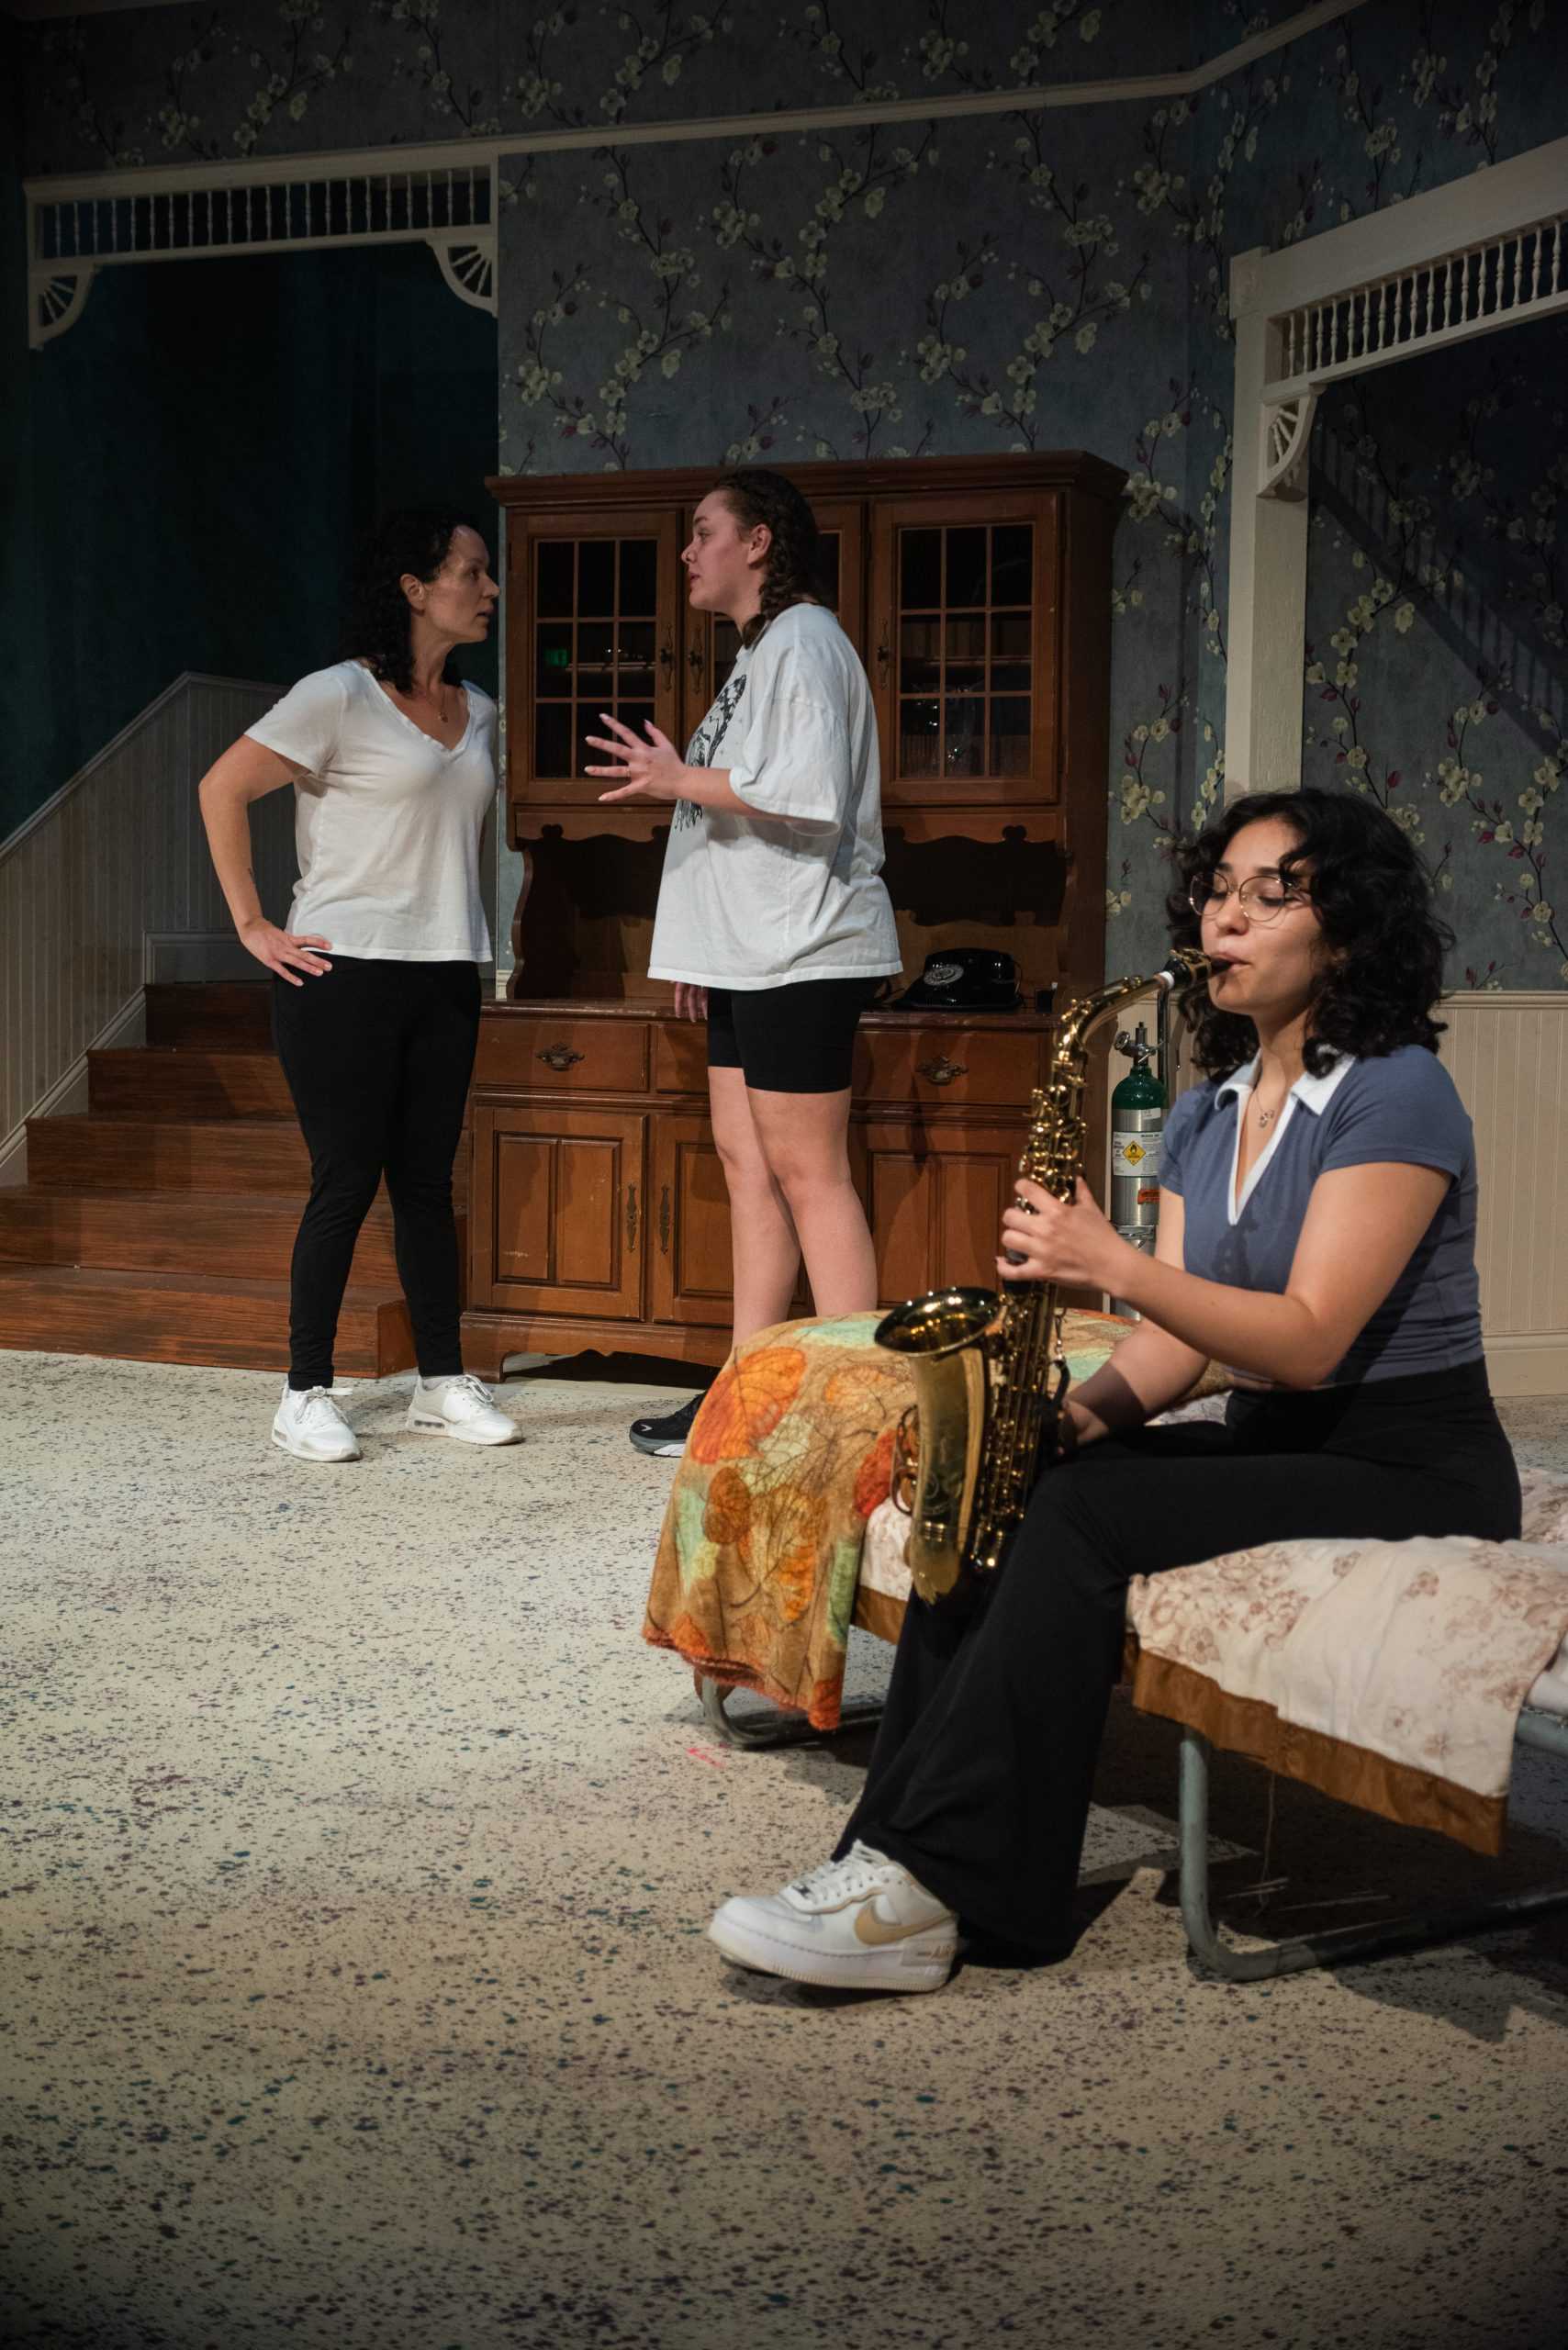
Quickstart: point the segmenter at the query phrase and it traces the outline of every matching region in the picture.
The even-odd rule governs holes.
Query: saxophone
[[[1011,1283],[1002,1294],[978,1287],[955,1287],[928,1293],[893,1308],[874,1333],[878,1344],[913,1359],[917,1397],[899,1426],[892,1497],[912,1517],[909,1554],[915,1590],[927,1602],[942,1599],[969,1573],[994,1571],[1025,1512],[1047,1432],[1059,1416],[1070,1376],[1062,1351],[1058,1282]],[[1182,948],[1152,979],[1133,976],[1068,1005],[1057,1032],[1048,1086],[1033,1093],[1029,1128],[1018,1173],[1070,1202],[1083,1162],[1082,1100],[1087,1080],[1087,1040],[1093,1030],[1152,984],[1164,994],[1204,980],[1210,963],[1201,953]]]

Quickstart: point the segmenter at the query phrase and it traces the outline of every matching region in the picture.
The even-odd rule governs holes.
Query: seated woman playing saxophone
[[[975,1579],[960,1609],[910,1600],[867,1784],[834,1857],[770,1895],[727,1899],[709,1929],[722,1953],[745,1965],[816,1985],[905,1992],[940,1988],[964,1929],[1046,1958],[1065,1953],[1099,1743],[1121,1656],[1128,1580],[1271,1541],[1303,1537],[1518,1536],[1519,1482],[1487,1387],[1475,1270],[1476,1175],[1470,1122],[1436,1053],[1444,935],[1409,837],[1369,799],[1306,789],[1237,800],[1184,851],[1170,909],[1177,945],[1202,946],[1213,973],[1187,1014],[1204,1082],[1177,1102],[1165,1135],[1159,1244],[1152,1259],[1120,1239],[1081,1181],[1070,1203],[1025,1180],[1003,1220],[1000,1275],[1114,1292],[1145,1316],[1108,1364],[1066,1402],[1058,1447],[1000,1571]],[[1143,1426],[1182,1398],[1211,1358],[1231,1367],[1237,1382],[1223,1425]]]

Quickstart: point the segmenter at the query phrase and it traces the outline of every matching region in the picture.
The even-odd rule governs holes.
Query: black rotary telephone
[[[1014,959],[1005,952],[975,947],[953,947],[928,954],[920,978],[891,1003],[892,1009],[1003,1012],[1017,1010],[1023,1000]]]

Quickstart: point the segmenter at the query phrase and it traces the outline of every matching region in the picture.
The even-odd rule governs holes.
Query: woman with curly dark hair
[[[334,1338],[357,1235],[384,1174],[392,1205],[398,1267],[409,1309],[420,1369],[407,1426],[487,1446],[515,1441],[518,1429],[460,1361],[458,1259],[451,1178],[477,1037],[480,965],[491,953],[479,886],[479,835],[495,794],[495,703],[454,668],[455,647],[485,641],[498,595],[484,540],[468,523],[422,509],[389,516],[363,547],[348,640],[352,657],[304,677],[215,763],[199,788],[212,856],[241,941],[272,976],[274,1035],[311,1158],[311,1188],[291,1260],[290,1372],[273,1424],[274,1443],[302,1460],[357,1460],[360,1447],[332,1396]],[[263,916],[252,871],[247,809],[257,797],[293,783],[299,874],[286,928]]]
[[[650,722],[645,742],[607,715],[610,738],[588,738],[618,763],[587,770],[615,784],[604,800],[675,802],[650,957],[650,975],[675,982],[677,1013],[707,1021],[711,1114],[732,1209],[735,1342],[787,1317],[802,1256],[817,1313],[836,1315],[873,1306],[878,1293],[871,1238],[848,1166],[847,1135],[853,1042],[860,1014],[902,961],[882,867],[878,732],[868,679],[854,648],[819,594],[818,532],[807,500],[785,476],[759,469],[724,476],[698,506],[684,559],[693,609],[729,616],[739,629],[743,649],[684,757]],[[649,1453],[680,1454],[700,1397],[673,1413],[633,1424],[633,1442]]]
[[[1002,1223],[1002,1277],[1061,1282],[1126,1296],[1144,1316],[1108,1364],[1065,1404],[1056,1464],[1041,1476],[1005,1562],[958,1616],[911,1599],[864,1794],[834,1857],[773,1895],[726,1901],[709,1930],[727,1956],[783,1976],[841,1986],[929,1991],[947,1979],[960,1925],[1041,1958],[1064,1952],[1102,1727],[1122,1651],[1128,1580],[1275,1540],[1306,1537],[1518,1536],[1519,1482],[1487,1387],[1475,1270],[1476,1175],[1470,1122],[1435,1052],[1444,936],[1410,838],[1369,799],[1310,789],[1238,799],[1182,853],[1171,911],[1178,942],[1202,945],[1213,974],[1188,1014],[1207,1080],[1181,1098],[1166,1128],[1157,1253],[1150,1259],[1119,1238],[1082,1184],[1068,1203],[1025,1179]],[[1235,1384],[1224,1425],[1144,1426],[1184,1396],[1211,1359],[1229,1367]]]

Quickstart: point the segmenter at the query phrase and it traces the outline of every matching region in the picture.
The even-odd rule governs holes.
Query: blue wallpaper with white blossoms
[[[1115,567],[1107,964],[1134,968],[1160,943],[1166,843],[1222,791],[1231,347],[1224,297],[1233,254],[1296,241],[1559,136],[1568,18],[1544,0],[1372,0],[1187,98],[1100,101],[1091,84],[1213,59],[1289,8],[1258,11],[1224,0],[775,0],[775,7],[455,5],[455,0],[246,0],[244,5],[110,14],[32,32],[28,167],[37,171],[602,128],[601,145],[509,158],[500,234],[498,463],[514,472],[1058,447],[1089,447],[1130,473]],[[1512,989],[1568,984],[1568,905],[1553,907],[1554,822],[1563,767],[1564,326],[1541,323],[1343,386],[1323,403],[1315,437],[1305,777],[1374,793],[1423,845],[1459,935],[1452,981]],[[1083,100],[1024,113],[633,145],[631,125],[1081,81]]]

